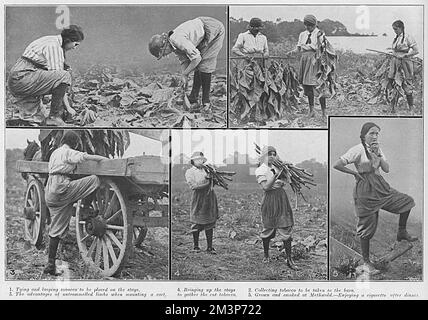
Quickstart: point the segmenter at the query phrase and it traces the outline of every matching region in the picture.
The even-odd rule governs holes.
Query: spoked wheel
[[[103,182],[97,192],[89,208],[82,209],[82,201],[79,201],[76,212],[76,233],[77,241],[82,258],[85,262],[98,268],[104,276],[112,276],[118,274],[124,265],[131,250],[133,233],[132,222],[132,214],[128,212],[125,200],[119,188],[112,180],[108,179]]]
[[[27,187],[26,194],[25,192],[24,213],[25,221],[24,223],[25,237],[31,244],[37,246],[35,247],[39,249],[43,241],[43,235],[46,221],[47,209],[45,202],[44,193],[44,188],[41,182],[34,178],[30,178]]]

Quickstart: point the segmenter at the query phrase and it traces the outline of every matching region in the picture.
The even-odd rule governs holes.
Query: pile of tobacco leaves
[[[226,127],[226,75],[213,75],[211,87],[211,109],[207,112],[191,113],[186,103],[185,92],[180,83],[180,75],[163,71],[149,74],[139,73],[125,73],[115,67],[103,65],[95,65],[82,72],[73,71],[73,83],[69,91],[69,99],[71,107],[77,111],[76,115],[66,120],[67,123],[77,126],[116,127],[127,127],[131,126],[146,127]],[[13,98],[8,91],[6,118],[13,119],[14,111]],[[49,99],[44,99],[45,107],[50,107]]]
[[[230,110],[238,119],[243,120],[263,121],[280,119],[284,116],[286,112],[290,112],[295,108],[301,87],[299,85],[297,73],[294,68],[284,62],[276,61],[271,61],[269,66],[262,66],[259,62],[254,59],[250,59],[239,64],[241,67],[232,68],[230,75]]]
[[[74,130],[80,136],[81,144],[79,147],[80,151],[90,154],[94,154],[104,156],[109,158],[122,157],[125,151],[128,147],[130,143],[130,138],[128,130],[90,130],[86,129],[84,130]],[[48,161],[52,152],[60,146],[61,139],[64,134],[64,130],[50,130],[42,129],[39,136],[39,140],[41,143],[42,161]]]
[[[372,103],[377,103],[381,102],[390,104],[391,103],[397,104],[399,98],[405,96],[404,86],[413,84],[408,83],[405,77],[403,66],[402,64],[398,64],[398,69],[393,78],[389,79],[388,75],[390,66],[394,58],[390,56],[386,56],[385,58],[378,61],[371,75],[371,76],[376,83],[374,95],[372,97]],[[418,62],[414,63],[414,75],[416,84],[422,78],[422,60],[418,58],[413,59]]]

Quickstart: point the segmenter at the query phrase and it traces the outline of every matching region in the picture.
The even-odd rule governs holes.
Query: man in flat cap
[[[217,59],[219,53],[223,45],[225,34],[225,29],[223,24],[219,21],[211,17],[198,17],[181,24],[172,31],[159,35],[155,35],[150,39],[149,46],[150,53],[158,59],[168,55],[174,51],[179,60],[182,68],[182,84],[186,88],[190,72],[194,73],[193,85],[192,90],[189,96],[189,101],[192,105],[192,111],[200,111],[198,102],[200,89],[202,88],[202,101],[203,109],[207,111],[211,111],[210,100],[211,76],[216,69]]]
[[[257,18],[251,18],[247,31],[243,33],[240,33],[231,51],[238,56],[262,55],[263,57],[267,57],[269,54],[268,44],[267,41],[267,37],[260,32],[264,27],[261,19]]]

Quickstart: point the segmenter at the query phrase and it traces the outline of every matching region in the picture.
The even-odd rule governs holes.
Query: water
[[[331,36],[327,38],[336,50],[340,49],[353,51],[355,53],[360,54],[370,52],[365,49],[372,49],[382,51],[387,51],[386,49],[392,46],[393,36],[362,37],[357,37],[335,36]],[[419,40],[417,36],[415,39],[418,45],[419,53],[416,57],[423,57],[423,46],[422,35]]]

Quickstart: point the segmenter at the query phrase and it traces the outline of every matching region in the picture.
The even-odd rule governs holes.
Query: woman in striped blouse
[[[80,27],[71,24],[69,28],[63,29],[60,35],[50,36],[45,36],[36,40],[29,44],[22,55],[18,60],[11,70],[8,82],[9,90],[16,99],[16,103],[21,115],[25,119],[31,119],[42,122],[44,119],[46,125],[55,126],[63,126],[65,123],[62,118],[64,113],[64,104],[70,113],[76,113],[69,106],[66,94],[66,90],[71,83],[71,76],[70,69],[65,63],[65,52],[76,48],[84,38],[83,32]],[[51,106],[49,115],[47,119],[42,116],[41,97],[48,94],[52,94]]]

